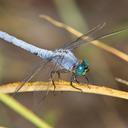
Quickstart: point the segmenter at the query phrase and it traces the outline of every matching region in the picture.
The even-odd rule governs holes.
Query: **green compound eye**
[[[83,73],[85,69],[84,70],[84,65],[80,64],[76,67],[75,72],[76,77],[77,76],[81,76]]]
[[[75,75],[78,76],[84,76],[88,70],[89,63],[88,62],[86,59],[84,59],[81,64],[78,65],[75,69]]]

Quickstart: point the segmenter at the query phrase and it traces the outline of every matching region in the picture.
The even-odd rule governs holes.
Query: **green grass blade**
[[[14,99],[8,95],[6,94],[1,94],[0,92],[0,101],[7,105],[9,107],[17,113],[23,117],[28,120],[36,126],[36,127],[41,128],[53,128],[50,126],[45,122],[38,117],[32,112],[26,108]]]

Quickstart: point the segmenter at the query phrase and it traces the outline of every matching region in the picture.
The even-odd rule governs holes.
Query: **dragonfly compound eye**
[[[89,71],[88,65],[84,62],[84,59],[81,64],[78,65],[75,69],[75,75],[78,76],[84,76],[86,73],[87,72]]]

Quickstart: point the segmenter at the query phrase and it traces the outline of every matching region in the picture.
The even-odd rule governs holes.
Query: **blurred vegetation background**
[[[73,27],[83,33],[87,32],[91,28],[101,23],[106,22],[107,24],[105,28],[101,30],[100,34],[111,32],[128,26],[128,0],[96,0],[98,1],[90,0],[52,0],[54,1],[46,0],[22,0],[24,1],[16,0],[0,0],[0,30],[5,31],[17,37],[37,46],[48,49],[54,49],[59,47],[65,43],[71,41],[76,38],[64,30],[55,27],[49,23],[39,18],[39,14],[46,14]],[[128,103],[124,100],[89,94],[84,94],[67,92],[61,93],[57,92],[55,97],[51,92],[46,99],[39,102],[45,94],[45,92],[34,92],[32,93],[23,93],[17,94],[15,98],[38,115],[43,118],[49,123],[56,128],[114,128],[112,127],[121,128],[127,128],[128,124]],[[90,65],[90,71],[87,75],[90,83],[105,85],[109,85],[111,87],[123,90],[127,90],[128,88],[115,82],[115,77],[119,77],[128,80],[128,64],[122,60],[109,53],[90,44],[91,45],[81,47],[75,50],[75,54],[79,59],[88,58]],[[6,83],[21,81],[35,69],[41,59],[21,49],[11,45],[1,40],[0,43],[0,80],[1,84]],[[0,126],[5,126],[11,128],[34,128],[34,126],[11,110],[4,105],[0,103]],[[128,32],[102,40],[107,44],[122,51],[128,55],[128,41],[127,36]],[[50,70],[49,67],[38,74],[32,81],[36,81],[40,80],[45,81],[49,81],[48,74]],[[67,81],[71,74],[65,74],[61,77]]]

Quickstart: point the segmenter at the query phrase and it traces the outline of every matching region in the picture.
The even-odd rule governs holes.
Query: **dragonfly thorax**
[[[76,76],[84,76],[89,70],[89,65],[87,60],[85,59],[75,67],[74,72]]]
[[[66,69],[64,70],[72,71],[72,70],[74,66],[75,64],[75,66],[78,65],[78,61],[74,54],[69,50],[67,49],[58,49],[54,51],[54,56],[58,56],[54,58],[53,61],[59,65],[61,69]]]

